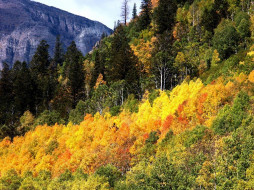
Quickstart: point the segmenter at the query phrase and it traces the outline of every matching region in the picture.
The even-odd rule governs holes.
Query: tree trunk
[[[161,87],[160,88],[163,92],[163,71],[162,66],[160,70],[160,74],[161,78],[160,76],[161,80]]]

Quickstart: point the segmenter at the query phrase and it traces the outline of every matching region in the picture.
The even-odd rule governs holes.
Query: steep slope
[[[83,54],[88,53],[99,39],[103,33],[111,34],[111,30],[104,25],[98,22],[89,20],[89,19],[74,15],[61,10],[28,0],[0,0],[0,64],[4,61],[11,65],[17,60],[29,62],[36,49],[39,42],[43,39],[47,40],[50,46],[50,51],[52,55],[56,36],[61,35],[65,49],[73,39]]]

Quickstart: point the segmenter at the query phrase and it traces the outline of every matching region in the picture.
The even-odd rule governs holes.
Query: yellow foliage
[[[212,66],[216,66],[217,64],[220,60],[218,51],[215,49],[213,53],[212,60]]]
[[[134,53],[137,57],[139,61],[139,63],[138,67],[141,72],[150,74],[151,65],[151,61],[152,55],[153,45],[157,38],[153,37],[153,32],[146,30],[141,33],[141,38],[139,39],[135,39],[135,41],[130,46]]]
[[[250,29],[252,32],[252,39],[254,36],[254,31],[253,33],[254,29],[254,16],[253,13],[250,17],[251,24]]]
[[[249,74],[248,79],[251,83],[254,83],[254,70]]]
[[[236,81],[239,83],[242,83],[246,81],[247,77],[244,73],[240,73],[240,75],[236,77]]]
[[[145,95],[137,113],[132,113],[124,111],[117,116],[112,117],[108,112],[103,116],[98,113],[94,115],[86,115],[83,122],[78,125],[74,125],[70,123],[66,126],[58,125],[50,126],[37,126],[34,131],[30,131],[23,137],[15,137],[12,143],[8,137],[0,142],[0,176],[6,174],[8,170],[15,169],[21,176],[27,171],[32,171],[35,176],[42,170],[46,170],[51,172],[53,177],[60,176],[67,168],[73,172],[80,168],[89,173],[93,172],[102,165],[113,164],[123,171],[127,171],[132,163],[135,163],[136,155],[140,153],[149,134],[153,131],[158,132],[159,138],[159,142],[163,139],[168,131],[172,130],[175,135],[191,129],[198,125],[205,125],[209,127],[220,109],[227,103],[229,97],[235,94],[239,87],[240,83],[236,82],[229,82],[225,85],[223,80],[220,78],[215,81],[205,86],[200,79],[188,82],[186,81],[176,87],[170,92],[160,91],[160,95],[154,101],[152,107],[148,99],[148,95]],[[181,164],[184,160],[177,160],[177,157],[187,157],[188,155],[183,155],[186,147],[182,145],[182,139],[177,139],[180,143],[167,150],[167,155],[171,157],[177,163]],[[238,77],[243,82],[247,80],[246,75],[242,74]],[[253,72],[248,76],[248,80],[252,82]],[[88,184],[94,185],[91,180]],[[199,182],[204,183],[203,180],[206,176]],[[95,177],[95,181],[100,180]]]

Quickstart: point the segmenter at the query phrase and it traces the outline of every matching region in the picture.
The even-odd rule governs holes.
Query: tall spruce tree
[[[68,46],[67,51],[65,55],[64,72],[65,76],[68,80],[68,84],[70,88],[73,100],[72,104],[74,109],[76,105],[81,97],[85,94],[84,91],[84,82],[85,76],[83,64],[83,56],[76,46],[75,42],[73,41],[69,47]]]
[[[107,76],[106,74],[107,81],[112,82],[116,82],[121,80],[125,80],[127,87],[129,93],[137,93],[138,89],[138,72],[136,67],[137,63],[138,62],[136,57],[131,49],[129,45],[129,39],[128,39],[125,31],[123,26],[119,26],[116,31],[114,36],[112,40],[111,53],[109,63],[107,67]]]
[[[139,24],[140,30],[144,30],[145,29],[150,25],[152,18],[152,4],[151,0],[142,0],[141,5],[141,13],[139,19]]]
[[[54,53],[54,57],[53,59],[55,66],[60,65],[62,65],[64,60],[64,54],[61,41],[59,34],[56,38]]]
[[[177,9],[177,4],[175,0],[159,0],[157,8],[155,9],[154,16],[155,22],[157,26],[157,33],[160,34],[161,34],[166,31],[166,30],[171,31],[174,25],[175,17]]]
[[[104,77],[105,73],[105,67],[104,63],[106,62],[105,57],[106,59],[106,54],[105,56],[104,52],[99,52],[97,49],[94,54],[94,69],[92,77],[91,86],[92,87],[94,87],[98,78],[98,77],[101,73]]]
[[[49,46],[45,40],[42,40],[37,48],[37,49],[32,59],[31,64],[31,71],[33,82],[34,80],[35,88],[34,92],[35,94],[35,113],[37,114],[42,111],[49,108],[48,106],[50,106],[48,104],[54,94],[54,87],[50,84],[52,84],[52,79],[49,74],[50,59],[49,52],[48,53]]]
[[[8,65],[9,64],[3,63],[3,68],[0,73],[1,73],[0,84],[0,138],[3,138],[7,136],[14,137],[15,133],[14,120],[14,116],[13,97],[13,86],[11,72]]]
[[[132,19],[135,19],[137,16],[137,10],[136,3],[134,3],[132,15]]]
[[[213,33],[214,29],[216,28],[220,21],[220,18],[214,7],[214,6],[210,8],[205,8],[202,14],[201,19],[201,25],[208,31],[212,33]]]
[[[50,64],[49,47],[49,46],[45,40],[42,40],[38,46],[36,51],[32,59],[31,64],[31,68],[33,72],[34,75],[38,75],[38,77],[47,73],[48,68]]]
[[[34,111],[34,104],[33,87],[31,75],[26,63],[26,62],[20,63],[22,62],[17,61],[14,65],[12,70],[13,80],[13,85],[14,105],[15,113],[19,118],[26,110]]]

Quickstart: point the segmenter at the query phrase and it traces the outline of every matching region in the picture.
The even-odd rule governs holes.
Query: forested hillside
[[[127,24],[124,13],[122,22],[118,22],[111,37],[104,35],[92,52],[84,57],[73,41],[66,52],[62,51],[60,38],[56,39],[55,56],[50,58],[48,52],[48,45],[46,41],[41,42],[30,64],[16,62],[12,69],[7,66],[1,71],[0,88],[0,189],[53,189],[57,190],[68,189],[155,189],[253,189],[254,185],[254,21],[254,0],[142,0],[141,11],[137,16],[137,6],[133,8],[131,21]],[[123,9],[123,13],[129,12]]]

